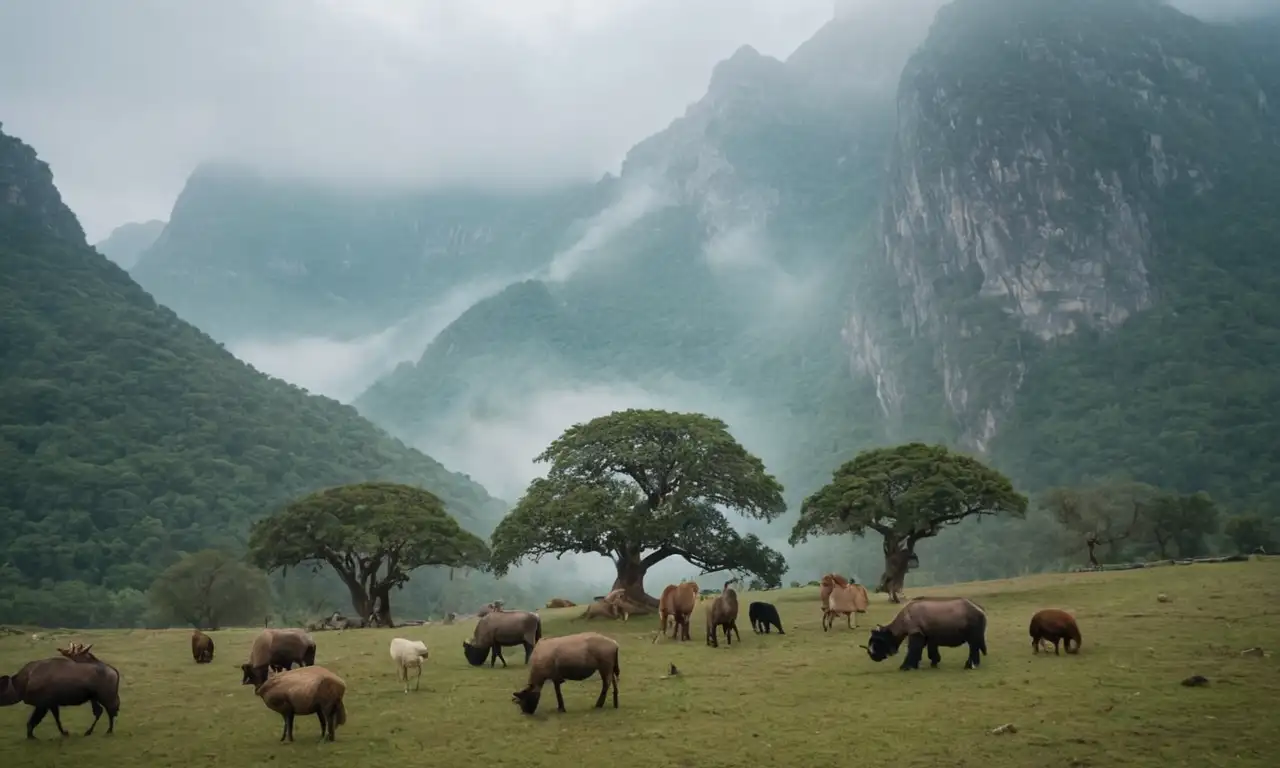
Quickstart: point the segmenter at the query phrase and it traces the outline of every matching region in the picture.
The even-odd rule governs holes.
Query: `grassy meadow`
[[[982,766],[1273,766],[1280,757],[1280,656],[1241,657],[1250,646],[1280,651],[1280,560],[1118,572],[1039,576],[907,591],[914,595],[954,594],[972,597],[988,609],[988,655],[977,671],[963,671],[965,649],[944,649],[939,669],[899,672],[901,655],[876,665],[858,647],[873,622],[887,622],[897,610],[877,595],[854,633],[840,621],[835,631],[822,633],[816,587],[776,591],[763,597],[779,606],[787,635],[754,636],[742,601],[742,644],[706,648],[702,610],[693,618],[693,642],[653,641],[657,617],[637,617],[627,622],[573,620],[582,609],[542,610],[546,635],[595,629],[621,642],[620,710],[592,708],[600,682],[565,683],[566,714],[557,714],[550,684],[535,717],[522,716],[510,699],[527,677],[521,648],[506,651],[510,668],[471,668],[459,648],[472,625],[317,633],[318,661],[346,679],[349,720],[333,744],[319,742],[315,717],[299,717],[293,745],[277,743],[283,721],[238,681],[255,630],[212,632],[217,648],[213,665],[193,664],[187,631],[58,631],[0,639],[0,671],[7,673],[72,641],[93,642],[95,653],[121,670],[122,708],[115,735],[80,736],[92,718],[87,706],[62,710],[64,724],[73,735],[62,740],[48,716],[37,730],[38,742],[24,739],[25,704],[0,709],[0,765],[117,768],[194,765],[421,766],[543,767],[660,765],[732,768],[753,765]],[[1085,640],[1079,656],[1032,655],[1026,626],[1033,611],[1056,606],[1075,612]],[[403,693],[388,653],[389,640],[396,635],[425,640],[431,650],[419,692]],[[1188,688],[1178,683],[1194,673],[1210,679],[1206,687]],[[992,728],[1013,723],[1017,733],[991,734]],[[669,662],[681,673],[667,678]]]

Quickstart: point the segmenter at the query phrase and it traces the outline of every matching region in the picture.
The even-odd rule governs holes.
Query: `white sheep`
[[[390,647],[390,654],[397,667],[397,679],[404,681],[406,695],[408,691],[408,670],[411,666],[417,669],[417,677],[415,681],[415,692],[420,685],[422,659],[428,657],[428,649],[424,642],[396,637],[391,640]]]

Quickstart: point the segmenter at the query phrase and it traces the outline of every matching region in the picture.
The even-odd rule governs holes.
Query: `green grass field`
[[[740,618],[744,642],[714,649],[704,646],[702,611],[695,613],[692,642],[652,641],[657,617],[637,617],[627,623],[571,620],[581,609],[542,612],[549,636],[594,628],[622,643],[620,709],[593,710],[599,682],[565,683],[566,714],[558,714],[549,684],[537,716],[522,716],[510,699],[527,677],[521,649],[507,650],[509,669],[469,668],[459,647],[472,625],[317,633],[318,661],[346,679],[349,719],[335,743],[319,743],[315,718],[298,718],[295,744],[279,744],[281,718],[238,682],[254,629],[213,632],[218,651],[213,665],[193,664],[187,631],[52,632],[39,639],[15,635],[0,641],[0,670],[9,673],[73,640],[94,643],[94,652],[122,672],[122,712],[113,736],[79,736],[92,718],[87,706],[64,710],[64,723],[73,736],[60,739],[50,717],[37,729],[38,742],[24,740],[25,704],[0,709],[0,766],[91,766],[95,768],[218,765],[413,766],[512,768],[655,765],[736,768],[755,764],[785,766],[1147,766],[1274,766],[1280,758],[1280,656],[1241,657],[1245,648],[1280,649],[1280,561],[1256,561],[1107,573],[1044,576],[908,591],[910,595],[959,594],[979,600],[989,612],[988,655],[978,671],[962,671],[965,649],[945,649],[939,669],[899,672],[900,656],[876,665],[859,648],[871,623],[889,621],[896,609],[876,595],[858,630],[821,631],[816,587],[768,593],[781,612],[788,635],[755,636],[749,628],[744,594]],[[1080,656],[1032,655],[1026,627],[1032,612],[1055,606],[1075,612],[1085,640]],[[431,650],[420,692],[403,693],[387,650],[395,635],[425,640]],[[1178,683],[1194,673],[1209,678],[1209,686],[1189,689]],[[992,735],[992,728],[1013,722],[1018,732]],[[682,674],[664,679],[671,662]]]

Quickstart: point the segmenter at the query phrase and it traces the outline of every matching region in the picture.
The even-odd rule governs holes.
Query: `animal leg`
[[[977,668],[980,664],[980,641],[974,640],[969,641],[969,657],[966,662],[964,668],[967,670]]]
[[[1033,649],[1033,654],[1039,654],[1040,650],[1040,640],[1037,636],[1032,636],[1031,644]]]
[[[320,708],[316,713],[321,725],[320,741],[326,740],[328,724],[324,708]]]
[[[558,710],[560,712],[566,712],[562,695],[561,687],[561,683],[557,681],[553,681],[553,684],[557,700]]]
[[[926,641],[921,635],[910,635],[907,640],[908,646],[906,655],[900,669],[904,671],[909,670],[918,669],[922,654],[926,645]]]
[[[336,703],[330,707],[327,717],[328,723],[328,739],[331,743],[336,740],[336,731],[338,715],[338,704]]]
[[[854,628],[853,623],[853,613],[847,613],[846,618],[847,628],[852,630]]]
[[[941,660],[939,650],[937,644],[930,642],[927,646],[927,650],[931,665],[931,668],[936,668]]]
[[[600,671],[602,679],[602,688],[594,708],[603,709],[604,705],[610,686],[611,670],[608,668],[602,668]]]
[[[84,732],[83,736],[91,736],[104,710],[101,704],[95,699],[91,699],[90,704],[94,719],[88,729]]]
[[[778,634],[782,635],[785,634],[785,633],[781,624],[779,619],[779,621],[776,625],[776,626],[778,630]]]
[[[525,652],[525,660],[526,666],[529,662],[530,658],[533,651],[534,647],[533,645],[526,642],[523,645]]]
[[[741,641],[741,636],[740,631],[737,626],[735,621],[730,627],[737,637],[740,643]]]
[[[491,668],[493,667],[496,660],[501,660],[505,669],[508,666],[503,655],[500,645],[495,644],[492,648]],[[527,654],[531,652],[527,650]]]
[[[56,706],[52,706],[48,708],[51,715],[52,714],[56,726],[63,737],[69,736],[69,734],[61,724],[59,708]]]
[[[414,690],[416,691],[420,690],[420,681],[422,672],[421,669],[421,665],[419,665],[415,681],[415,685]]]
[[[823,612],[822,621],[823,631],[826,632],[828,628],[828,613],[825,609]]]
[[[283,742],[287,740],[289,729],[289,715],[282,715],[283,723],[282,733],[279,741]]]
[[[34,739],[33,731],[43,719],[47,711],[44,707],[37,706],[33,710],[27,722],[27,739]]]
[[[1055,638],[1053,642],[1054,650],[1056,655],[1061,655],[1059,651],[1059,647],[1060,639]]]
[[[114,723],[118,713],[118,710],[114,710],[109,708],[107,710],[107,714],[109,721],[108,729],[106,733],[109,735],[114,733]]]

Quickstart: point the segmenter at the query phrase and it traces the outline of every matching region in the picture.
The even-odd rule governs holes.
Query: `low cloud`
[[[546,279],[552,282],[564,282],[590,264],[606,260],[609,255],[606,249],[610,242],[644,217],[671,202],[655,185],[644,181],[629,181],[617,201],[587,222],[585,231],[572,246],[555,255],[547,268]]]

